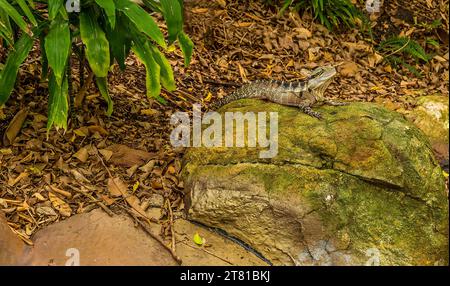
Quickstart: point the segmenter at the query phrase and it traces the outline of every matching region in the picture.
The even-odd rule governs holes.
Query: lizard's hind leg
[[[306,106],[300,105],[299,108],[306,114],[310,116],[314,117],[318,119],[322,119],[323,118],[321,114],[320,113],[313,110],[312,110],[310,106]]]

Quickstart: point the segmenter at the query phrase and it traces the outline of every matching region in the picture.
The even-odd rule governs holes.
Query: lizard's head
[[[333,78],[336,74],[336,70],[334,66],[322,66],[324,67],[319,67],[313,70],[308,78],[308,86],[309,90],[313,90],[314,91],[318,90],[323,92],[328,86],[331,82]]]

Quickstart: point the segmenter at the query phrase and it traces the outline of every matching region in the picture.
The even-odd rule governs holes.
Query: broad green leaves
[[[159,45],[164,48],[167,46],[162,33],[156,23],[150,15],[143,9],[138,5],[128,0],[115,0],[116,6],[118,10],[122,12],[128,17],[130,21],[134,23],[138,30],[146,35],[156,42]]]
[[[109,43],[107,39],[96,18],[91,15],[91,13],[82,11],[80,15],[80,28],[81,38],[86,47],[86,56],[88,60],[90,66],[92,70],[97,77],[106,77],[108,73],[110,65],[110,56]]]
[[[0,73],[0,106],[2,106],[8,99],[14,87],[19,67],[28,55],[33,45],[33,39],[27,34],[23,34],[21,38],[15,43],[14,48],[10,53],[4,66]]]
[[[168,37],[169,43],[174,42],[177,38],[179,33],[182,31],[183,27],[182,10],[180,5],[178,1],[168,0],[161,0],[160,2],[162,7],[163,15],[168,27]]]
[[[4,41],[9,47],[9,54],[5,63],[0,63],[0,106],[7,101],[14,87],[19,68],[31,50],[35,40],[39,38],[39,44],[42,67],[42,80],[49,79],[48,127],[66,128],[69,109],[69,83],[72,69],[68,64],[73,49],[81,58],[85,56],[90,67],[96,77],[96,84],[102,96],[108,104],[107,114],[111,115],[113,108],[113,102],[108,90],[107,80],[111,62],[115,60],[123,71],[126,67],[125,61],[130,52],[131,48],[146,68],[146,79],[147,95],[165,103],[160,94],[162,87],[171,92],[176,88],[172,67],[161,50],[166,49],[168,44],[178,41],[185,58],[185,66],[190,63],[194,44],[183,31],[183,0],[144,0],[144,5],[156,12],[163,14],[168,30],[167,40],[158,25],[149,13],[131,0],[82,0],[81,13],[70,13],[66,9],[66,0],[35,1],[48,4],[44,9],[41,4],[37,10],[33,0],[0,0],[0,41]],[[15,35],[21,35],[20,39],[15,39]],[[85,53],[82,53],[81,47],[85,48]]]
[[[48,0],[48,10],[49,20],[54,20],[57,15],[59,11],[65,2],[64,0]]]
[[[30,32],[28,27],[27,24],[19,13],[12,5],[7,2],[7,0],[0,0],[0,9],[1,9],[18,25],[20,29],[26,33]]]
[[[71,42],[68,22],[63,19],[60,15],[54,20],[50,26],[49,32],[45,39],[45,51],[49,66],[51,67],[53,71],[58,85],[61,85],[64,75],[66,69],[66,65],[69,55]]]
[[[161,90],[160,79],[160,72],[161,68],[156,61],[150,48],[148,42],[144,42],[136,41],[132,49],[138,57],[144,64],[146,68],[146,82],[147,96],[158,98]]]
[[[98,5],[104,9],[112,29],[116,28],[115,27],[116,19],[116,8],[114,2],[111,0],[95,0]]]

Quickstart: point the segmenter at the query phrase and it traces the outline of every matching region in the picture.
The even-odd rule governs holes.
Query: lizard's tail
[[[244,86],[234,91],[234,92],[229,95],[215,101],[210,104],[209,107],[210,110],[216,110],[227,104],[240,99],[249,98],[258,98],[262,95],[260,95],[261,91],[260,89],[256,87],[257,83],[253,83]]]

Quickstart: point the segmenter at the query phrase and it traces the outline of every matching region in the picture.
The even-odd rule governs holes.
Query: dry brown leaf
[[[89,156],[88,151],[86,147],[84,147],[80,149],[72,156],[78,159],[80,161],[84,163],[86,162]]]
[[[72,194],[69,192],[55,187],[51,185],[49,185],[48,188],[45,189],[50,192],[51,191],[50,190],[63,196],[70,199],[71,197],[72,199]],[[49,190],[47,189],[51,189]]]
[[[378,64],[383,60],[383,56],[377,53],[373,53],[368,56],[368,60],[369,64],[370,67],[374,67]]]
[[[61,199],[51,192],[48,192],[50,201],[55,209],[63,216],[67,217],[71,216],[72,212],[71,208],[70,207],[65,201]]]
[[[8,183],[9,186],[13,186],[23,179],[28,177],[28,172],[24,172],[20,173],[16,178],[9,178]]]
[[[127,202],[136,212],[144,217],[148,217],[147,216],[145,212],[141,207],[140,201],[136,196],[129,194],[127,190],[128,189],[127,185],[119,178],[117,176],[116,178],[112,178],[108,179],[108,189],[112,197],[117,197],[122,196]]]
[[[127,186],[120,178],[116,177],[117,178],[109,178],[107,184],[108,190],[112,197],[118,197],[123,196],[127,194]]]
[[[147,218],[147,215],[143,209],[142,209],[140,200],[135,196],[134,195],[130,195],[126,197],[126,199],[127,203],[137,212],[142,216]]]
[[[239,73],[243,82],[247,82],[247,78],[245,70],[239,62],[237,62],[237,64],[239,69]]]
[[[22,109],[16,114],[10,122],[3,136],[3,144],[8,147],[12,143],[19,133],[28,115],[28,109]]]
[[[296,33],[297,36],[301,39],[307,39],[311,37],[312,37],[312,33],[307,29],[302,27],[300,28],[296,28],[294,29]]]
[[[109,150],[105,149],[101,149],[100,148],[99,153],[104,157],[105,161],[109,161],[113,154],[113,152]]]
[[[340,74],[347,77],[354,77],[357,75],[358,71],[358,67],[356,63],[352,62],[345,62],[344,64],[340,66]]]
[[[114,164],[125,167],[131,167],[135,165],[139,165],[140,166],[146,163],[149,159],[154,158],[156,154],[140,150],[133,149],[125,145],[118,144],[114,144],[106,148],[108,150],[113,152],[113,153],[109,161]]]
[[[190,11],[193,13],[198,14],[200,14],[206,13],[210,10],[207,8],[194,8]]]
[[[106,136],[110,133],[102,127],[97,125],[92,125],[87,127],[90,133],[97,133],[103,136]]]

